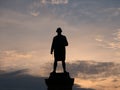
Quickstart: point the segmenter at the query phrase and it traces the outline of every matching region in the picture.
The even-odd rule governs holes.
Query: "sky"
[[[53,37],[56,35],[56,28],[61,27],[63,31],[62,34],[66,36],[69,43],[69,47],[66,47],[67,52],[67,56],[66,61],[69,62],[74,62],[78,60],[85,60],[106,61],[104,62],[109,61],[120,62],[120,0],[0,0],[0,60],[3,67],[6,67],[12,65],[17,67],[21,67],[22,64],[25,67],[29,65],[30,66],[42,64],[48,62],[53,62],[53,55],[50,55],[50,50]]]

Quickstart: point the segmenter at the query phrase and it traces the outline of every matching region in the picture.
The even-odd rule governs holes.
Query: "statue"
[[[54,51],[54,61],[53,72],[56,72],[57,62],[58,61],[62,61],[62,63],[63,71],[66,72],[66,64],[65,63],[66,51],[65,47],[68,46],[68,42],[65,36],[60,33],[62,33],[62,29],[59,27],[58,29],[57,27],[56,33],[57,31],[57,35],[53,38],[53,41],[51,47],[51,53],[52,55]]]
[[[71,78],[68,71],[67,73],[66,71],[66,67],[65,60],[66,52],[65,47],[69,45],[68,44],[67,40],[65,36],[60,33],[62,33],[62,29],[59,27],[58,29],[57,27],[56,33],[57,31],[57,35],[53,38],[53,41],[51,47],[51,52],[49,53],[53,54],[54,51],[54,61],[53,72],[51,72],[49,78],[44,80],[46,81],[45,82],[47,86],[47,90],[72,90],[72,87],[74,83],[74,78]],[[62,65],[64,73],[56,73],[57,62],[59,61],[62,61]]]

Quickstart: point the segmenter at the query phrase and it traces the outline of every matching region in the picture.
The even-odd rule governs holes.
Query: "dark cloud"
[[[21,90],[19,89],[26,90],[47,90],[47,87],[45,83],[45,79],[49,77],[45,77],[39,76],[40,77],[30,75],[25,73],[26,71],[24,68],[23,70],[19,70],[11,72],[6,72],[0,71],[0,82],[1,80],[0,85],[0,89],[3,90],[8,90],[8,88],[12,90],[14,88],[16,90]],[[82,88],[78,85],[76,83],[73,87],[74,90],[94,90],[96,89],[88,88]]]
[[[119,78],[119,72],[120,64],[116,64],[112,62],[102,62],[88,61],[78,61],[74,63],[67,63],[67,68],[71,75],[75,77],[88,78],[98,78],[105,77],[114,76],[118,76]],[[51,66],[51,64],[47,65],[45,66],[45,72],[46,71],[52,71],[50,70],[49,70]],[[58,66],[58,70],[61,70],[60,66],[59,68]],[[47,68],[46,66],[47,66],[48,66]]]
[[[25,75],[26,70],[19,70],[17,71],[9,72],[5,72],[0,74],[0,82],[1,80],[0,85],[0,89],[3,90],[8,90],[8,88],[12,90],[14,88],[16,90],[22,89],[22,90],[26,89],[24,90],[45,90],[46,88],[46,86],[44,82],[45,77],[37,77],[26,74]]]

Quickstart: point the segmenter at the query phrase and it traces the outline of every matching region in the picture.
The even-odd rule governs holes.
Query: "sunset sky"
[[[4,63],[3,65],[7,65],[7,63],[14,65],[15,65],[15,63],[23,64],[25,63],[21,61],[26,61],[27,63],[25,64],[35,64],[47,62],[53,62],[53,57],[50,53],[50,49],[52,41],[53,36],[57,35],[56,34],[56,28],[61,27],[63,31],[63,34],[67,37],[69,44],[70,45],[66,48],[67,50],[67,62],[73,62],[77,60],[88,60],[105,61],[109,61],[120,62],[120,0],[0,0],[0,61]]]

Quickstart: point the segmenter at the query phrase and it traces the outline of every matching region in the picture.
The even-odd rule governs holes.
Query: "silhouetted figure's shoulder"
[[[53,46],[56,47],[68,46],[68,42],[66,36],[62,35],[56,35],[55,37],[54,35],[53,42]]]
[[[66,36],[64,35],[57,35],[53,37],[55,38],[53,39],[61,38],[66,39]]]

